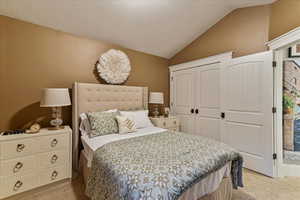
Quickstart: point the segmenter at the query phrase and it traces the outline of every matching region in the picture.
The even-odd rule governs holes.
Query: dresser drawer
[[[167,127],[175,127],[179,126],[179,120],[175,118],[171,118],[166,120]]]
[[[68,139],[69,135],[66,133],[67,134],[62,134],[50,136],[45,136],[40,138],[40,151],[50,151],[63,148],[68,148],[69,146]]]
[[[59,151],[55,151],[44,153],[38,155],[39,165],[39,167],[40,169],[47,168],[55,166],[64,164],[68,162],[69,162],[68,157],[68,155],[67,150],[61,150]]]
[[[38,179],[36,175],[34,174],[30,174],[28,175],[13,177],[8,177],[0,178],[0,191],[1,197],[13,195],[19,193],[33,188],[38,186]]]
[[[1,151],[0,149],[1,154],[0,157],[1,160],[6,159],[10,159],[14,158],[21,157],[32,154],[36,152],[39,146],[39,144],[35,141],[37,140],[29,139],[25,139],[21,140],[18,140],[3,142],[0,144]]]
[[[1,162],[0,163],[0,176],[7,176],[22,175],[29,172],[35,172],[37,168],[37,161],[36,156],[25,156],[27,157],[12,159],[8,160],[4,160]]]
[[[167,124],[166,120],[160,120],[162,121],[157,121],[156,124],[156,126],[163,128],[167,128]]]
[[[62,165],[58,166],[46,169],[41,171],[40,178],[40,184],[43,185],[47,184],[60,180],[67,178],[67,170],[66,165]]]
[[[166,119],[162,119],[155,121],[155,125],[159,127],[164,128],[177,127],[179,124],[179,120],[175,119],[176,118],[172,119],[170,119],[164,118]]]
[[[163,119],[165,120],[158,120],[154,122],[155,126],[163,128],[168,128],[169,126],[168,127],[169,123],[168,124],[167,120]]]

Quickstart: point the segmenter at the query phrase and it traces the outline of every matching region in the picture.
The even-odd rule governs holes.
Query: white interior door
[[[196,134],[214,139],[220,141],[220,97],[220,64],[218,63],[197,68],[195,71],[195,85],[194,89],[195,99],[195,109],[196,109],[194,125],[194,130]]]
[[[173,91],[172,98],[173,99],[172,106],[172,112],[174,112],[180,119],[181,127],[181,131],[191,133],[193,133],[193,123],[194,117],[191,113],[191,109],[193,108],[194,100],[193,90],[194,86],[194,78],[193,69],[189,69],[187,70],[183,70],[174,72],[172,76],[172,83],[171,83],[173,88],[172,91]]]
[[[221,121],[221,140],[239,150],[244,158],[244,166],[248,168],[269,176],[273,176],[273,116],[272,110],[273,104],[273,70],[272,66],[273,56],[271,51],[260,53],[233,59],[225,63],[221,70],[222,101],[221,108],[225,114],[225,118]]]

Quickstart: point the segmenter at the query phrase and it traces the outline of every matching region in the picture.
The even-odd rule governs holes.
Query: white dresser
[[[154,118],[156,117],[150,117],[150,119],[154,125],[158,127],[167,129],[171,131],[180,131],[180,123],[179,119],[175,116],[171,116],[167,117],[160,117]]]
[[[71,143],[72,131],[67,125],[64,129],[51,131],[42,128],[38,134],[25,134],[4,136],[0,136],[0,199],[22,192],[44,185],[60,180],[68,178],[71,178],[72,174],[72,147]]]

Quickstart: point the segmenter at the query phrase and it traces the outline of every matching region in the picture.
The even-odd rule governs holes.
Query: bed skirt
[[[224,177],[217,190],[213,192],[198,199],[196,200],[231,200],[233,187],[232,188],[232,184],[231,177]],[[86,187],[87,179],[90,173],[90,169],[87,164],[88,162],[83,152],[81,152],[79,165],[80,171],[83,177],[84,184]],[[181,196],[180,196],[178,200],[194,200],[193,195],[194,197],[194,191],[192,191],[197,189],[197,185],[194,185],[193,187],[188,190]]]

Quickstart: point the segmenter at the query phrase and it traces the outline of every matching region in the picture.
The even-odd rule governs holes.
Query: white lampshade
[[[151,92],[150,94],[149,103],[152,104],[162,104],[164,103],[164,99],[163,94],[162,92]]]
[[[42,107],[58,107],[67,106],[71,105],[71,102],[69,92],[67,88],[45,88],[44,90],[43,88],[42,95],[40,105]]]

